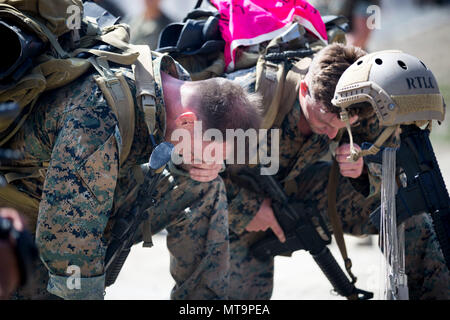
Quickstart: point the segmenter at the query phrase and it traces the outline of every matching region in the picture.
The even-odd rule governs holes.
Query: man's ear
[[[308,86],[305,81],[306,80],[301,80],[300,87],[300,94],[304,97],[309,94],[309,91]]]
[[[180,128],[184,127],[188,127],[193,126],[195,121],[197,121],[197,117],[195,113],[191,112],[185,112],[181,114],[175,119],[175,121],[176,127]]]

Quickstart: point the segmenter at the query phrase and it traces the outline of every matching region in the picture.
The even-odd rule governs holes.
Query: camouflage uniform
[[[139,178],[142,174],[140,165],[148,161],[151,151],[148,131],[141,108],[136,106],[136,126],[133,144],[127,160],[119,167],[118,156],[120,137],[117,118],[107,103],[91,74],[78,79],[69,85],[58,90],[44,94],[39,100],[33,112],[15,136],[8,142],[8,147],[23,150],[25,159],[2,164],[13,167],[40,167],[49,162],[45,176],[14,181],[15,186],[32,197],[40,200],[39,213],[33,216],[28,214],[31,230],[36,230],[36,240],[43,264],[37,268],[33,285],[28,289],[17,293],[17,298],[29,298],[40,299],[61,297],[67,299],[103,299],[105,281],[104,258],[115,213],[125,209],[135,202],[139,185]],[[169,231],[168,246],[171,253],[171,271],[176,283],[171,298],[225,298],[228,269],[228,233],[226,201],[223,183],[219,178],[209,183],[199,184],[186,177],[171,179],[167,176],[157,188],[155,209],[150,208],[152,230],[156,232],[166,227]],[[161,70],[183,80],[189,80],[187,73],[169,57],[165,56],[154,59],[156,99],[156,143],[162,142],[165,132],[165,109],[162,89]],[[72,290],[67,287],[67,267],[73,265],[81,268],[81,288]],[[134,81],[127,78],[134,96],[136,91]],[[186,207],[191,207],[191,214],[183,214]],[[189,184],[189,192],[184,191]]]
[[[269,299],[272,295],[274,267],[273,259],[263,262],[254,258],[249,251],[249,246],[262,237],[263,232],[246,232],[245,228],[258,211],[264,199],[264,195],[242,187],[237,182],[238,178],[229,172],[224,180],[229,201],[230,249],[231,258],[230,283],[230,299]],[[327,136],[314,134],[304,138],[300,133],[298,126],[302,114],[298,99],[292,109],[284,119],[280,127],[280,168],[275,178],[283,184],[288,194],[297,197],[306,203],[312,201],[331,229],[327,215],[327,184],[331,162],[320,161],[330,150],[330,141]],[[411,217],[405,222],[406,256],[406,268],[411,299],[448,299],[450,291],[450,276],[441,251],[429,216],[425,214]],[[380,204],[379,191],[379,178],[374,174],[363,174],[359,179],[351,179],[340,176],[337,190],[337,209],[342,221],[344,232],[354,235],[371,234],[378,232],[369,222],[367,217]],[[379,132],[378,121],[374,115],[368,119],[363,120],[352,130],[356,144],[366,141],[374,141]],[[248,90],[252,90],[251,84]]]

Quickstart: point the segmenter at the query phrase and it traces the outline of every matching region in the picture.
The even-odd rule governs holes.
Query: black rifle
[[[399,225],[411,216],[422,213],[428,213],[432,216],[433,224],[447,265],[450,269],[450,199],[437,161],[429,138],[429,130],[425,129],[423,130],[414,125],[402,126],[402,132],[400,135],[401,144],[396,154],[396,159],[397,175],[403,174],[406,175],[406,185],[401,184],[401,179],[398,179],[398,191],[396,195],[396,203],[397,225]],[[371,223],[380,230],[380,206],[370,216]],[[382,150],[375,155],[364,157],[364,161],[368,163],[372,162],[382,164]],[[368,143],[362,143],[362,149],[367,149],[372,145]]]
[[[140,187],[135,206],[132,204],[129,209],[118,212],[111,234],[111,240],[107,250],[105,258],[106,280],[106,286],[112,285],[116,280],[130,252],[132,246],[136,243],[139,229],[141,225],[148,217],[146,210],[152,206],[155,202],[154,195],[157,185],[160,180],[162,168],[170,159],[173,149],[173,145],[167,142],[163,142],[154,149],[151,155],[147,170],[145,174],[143,183]]]
[[[282,244],[271,230],[267,231],[265,237],[251,246],[250,250],[255,257],[261,260],[266,260],[277,255],[284,254],[288,254],[298,250],[305,250],[310,253],[337,293],[350,299],[364,300],[372,298],[374,294],[356,288],[353,283],[349,280],[334,258],[327,246],[331,241],[331,236],[319,212],[315,209],[313,204],[306,204],[298,200],[289,198],[285,193],[283,189],[273,176],[267,175],[261,175],[254,170],[262,169],[258,167],[253,169],[244,169],[239,172],[239,179],[245,183],[250,184],[255,191],[262,192],[272,199],[272,207],[276,217],[286,236],[286,241]]]

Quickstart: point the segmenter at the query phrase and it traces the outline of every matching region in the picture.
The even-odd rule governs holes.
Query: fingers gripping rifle
[[[152,206],[155,202],[153,195],[160,180],[162,171],[165,165],[170,159],[173,149],[173,145],[167,142],[163,142],[156,147],[151,155],[147,170],[145,174],[143,183],[138,194],[136,205],[131,206],[129,210],[122,211],[118,213],[112,230],[110,243],[107,249],[105,260],[106,278],[105,286],[110,286],[115,282],[130,252],[131,248],[137,240],[138,232],[141,225],[148,217],[146,209]]]
[[[447,265],[450,269],[450,199],[438,164],[429,138],[429,129],[423,130],[414,125],[408,126],[402,126],[402,132],[400,136],[401,143],[400,147],[397,151],[397,178],[401,174],[406,175],[406,184],[402,184],[398,178],[397,183],[399,188],[396,197],[396,203],[397,225],[416,214],[428,213],[432,216],[433,224],[439,242]],[[382,150],[375,155],[363,157],[366,163],[382,163]],[[380,206],[370,216],[371,223],[380,230]],[[363,143],[362,149],[367,149],[372,145],[368,143]]]
[[[254,256],[261,260],[265,260],[280,254],[291,253],[298,250],[304,250],[308,251],[332,285],[334,289],[337,293],[350,299],[359,300],[364,300],[372,298],[374,294],[356,288],[349,280],[334,258],[327,246],[331,241],[331,236],[320,214],[310,205],[306,205],[302,202],[288,197],[279,183],[270,175],[261,175],[253,169],[245,169],[240,172],[239,177],[252,186],[256,191],[263,191],[266,195],[272,199],[272,207],[276,217],[286,236],[286,243],[281,243],[275,235],[271,231],[267,231],[266,236],[261,240],[255,243],[250,249]]]

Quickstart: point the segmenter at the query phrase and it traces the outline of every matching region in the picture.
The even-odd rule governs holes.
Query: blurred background
[[[343,13],[351,19],[352,30],[347,40],[366,49],[370,52],[388,49],[398,49],[418,57],[433,71],[446,102],[450,104],[450,0],[388,0],[374,1],[316,0],[311,2],[322,12]],[[153,237],[154,247],[146,250],[140,246],[134,247],[115,285],[106,290],[106,299],[169,299],[170,291],[174,283],[169,272],[169,254],[166,247],[166,236],[164,232]],[[169,23],[181,21],[186,14],[195,6],[197,0],[99,0],[115,7],[132,27],[132,39],[135,43],[148,44],[153,48],[157,47],[158,36],[163,27]],[[307,252],[296,252],[292,258],[277,257],[275,261],[275,274],[273,299],[344,299],[330,293],[331,286]],[[353,261],[353,271],[358,278],[357,287],[375,292],[375,299],[379,299],[381,257],[377,245],[377,235],[364,240],[347,236],[346,238],[349,254]],[[433,126],[432,141],[447,187],[450,186],[450,125],[447,119],[441,126]],[[375,12],[379,8],[379,19],[371,24],[377,26],[372,30],[367,28],[367,22]],[[337,247],[334,242],[330,247],[337,260],[341,262]],[[379,6],[368,11],[370,5]]]

